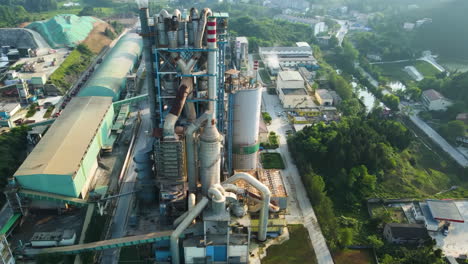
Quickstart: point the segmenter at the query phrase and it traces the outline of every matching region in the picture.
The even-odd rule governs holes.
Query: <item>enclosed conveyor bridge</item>
[[[169,240],[173,230],[167,231],[155,232],[142,235],[132,236],[101,241],[83,244],[74,245],[70,246],[59,247],[45,248],[41,249],[29,248],[24,250],[24,254],[30,256],[44,254],[76,254],[87,251],[97,251],[128,246],[150,243],[163,240]]]

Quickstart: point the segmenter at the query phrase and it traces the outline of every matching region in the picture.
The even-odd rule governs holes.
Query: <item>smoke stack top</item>
[[[138,8],[142,9],[143,8],[148,8],[148,0],[136,0],[136,2],[138,6]]]

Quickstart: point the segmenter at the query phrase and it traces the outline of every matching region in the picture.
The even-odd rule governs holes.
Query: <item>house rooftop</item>
[[[397,238],[408,239],[414,239],[421,238],[423,239],[428,237],[428,235],[426,227],[422,224],[408,224],[392,223],[388,223],[387,225],[390,229],[393,237]]]
[[[423,92],[422,95],[428,99],[428,100],[433,101],[446,98],[443,95],[437,91],[433,89],[430,89]]]
[[[332,100],[333,98],[333,97],[329,90],[325,89],[318,89],[317,92],[321,98],[325,100],[326,99]]]

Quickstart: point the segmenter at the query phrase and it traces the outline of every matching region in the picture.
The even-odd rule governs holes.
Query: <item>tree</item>
[[[352,99],[344,100],[338,107],[338,109],[346,116],[355,116],[363,112],[364,109],[362,105],[358,99],[356,98],[350,98]]]
[[[266,124],[270,124],[272,120],[272,118],[268,112],[262,112],[262,117]]]
[[[384,242],[378,237],[375,235],[371,235],[367,237],[367,243],[373,247],[373,248],[378,249],[379,249],[384,246]]]
[[[383,103],[387,106],[392,110],[394,111],[398,111],[399,107],[400,99],[396,96],[392,94],[385,94],[382,99]]]
[[[455,121],[451,121],[447,124],[443,126],[442,126],[441,130],[444,135],[448,138],[452,140],[456,139],[457,137],[464,136],[466,132],[466,127],[463,121],[457,120],[453,120]]]
[[[350,228],[341,228],[339,231],[339,242],[341,247],[344,248],[352,244],[354,235],[353,232],[354,231]]]

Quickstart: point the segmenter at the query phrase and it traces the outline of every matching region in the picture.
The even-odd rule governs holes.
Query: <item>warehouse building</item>
[[[72,197],[86,197],[95,172],[98,166],[98,158],[101,148],[108,144],[108,138],[112,125],[114,114],[111,97],[77,97],[72,100],[67,107],[27,158],[14,175],[15,180],[22,188],[35,191]]]
[[[126,86],[127,75],[132,71],[140,57],[142,50],[142,41],[139,35],[135,33],[128,33],[122,37],[112,49],[101,64],[88,82],[86,87],[81,90],[78,96],[107,96],[112,97],[115,102],[120,99],[120,93]]]
[[[285,109],[300,109],[311,108],[316,106],[311,97],[308,93],[305,87],[305,83],[302,77],[299,72],[295,71],[283,71],[279,72],[277,82],[277,93],[282,104]]]

